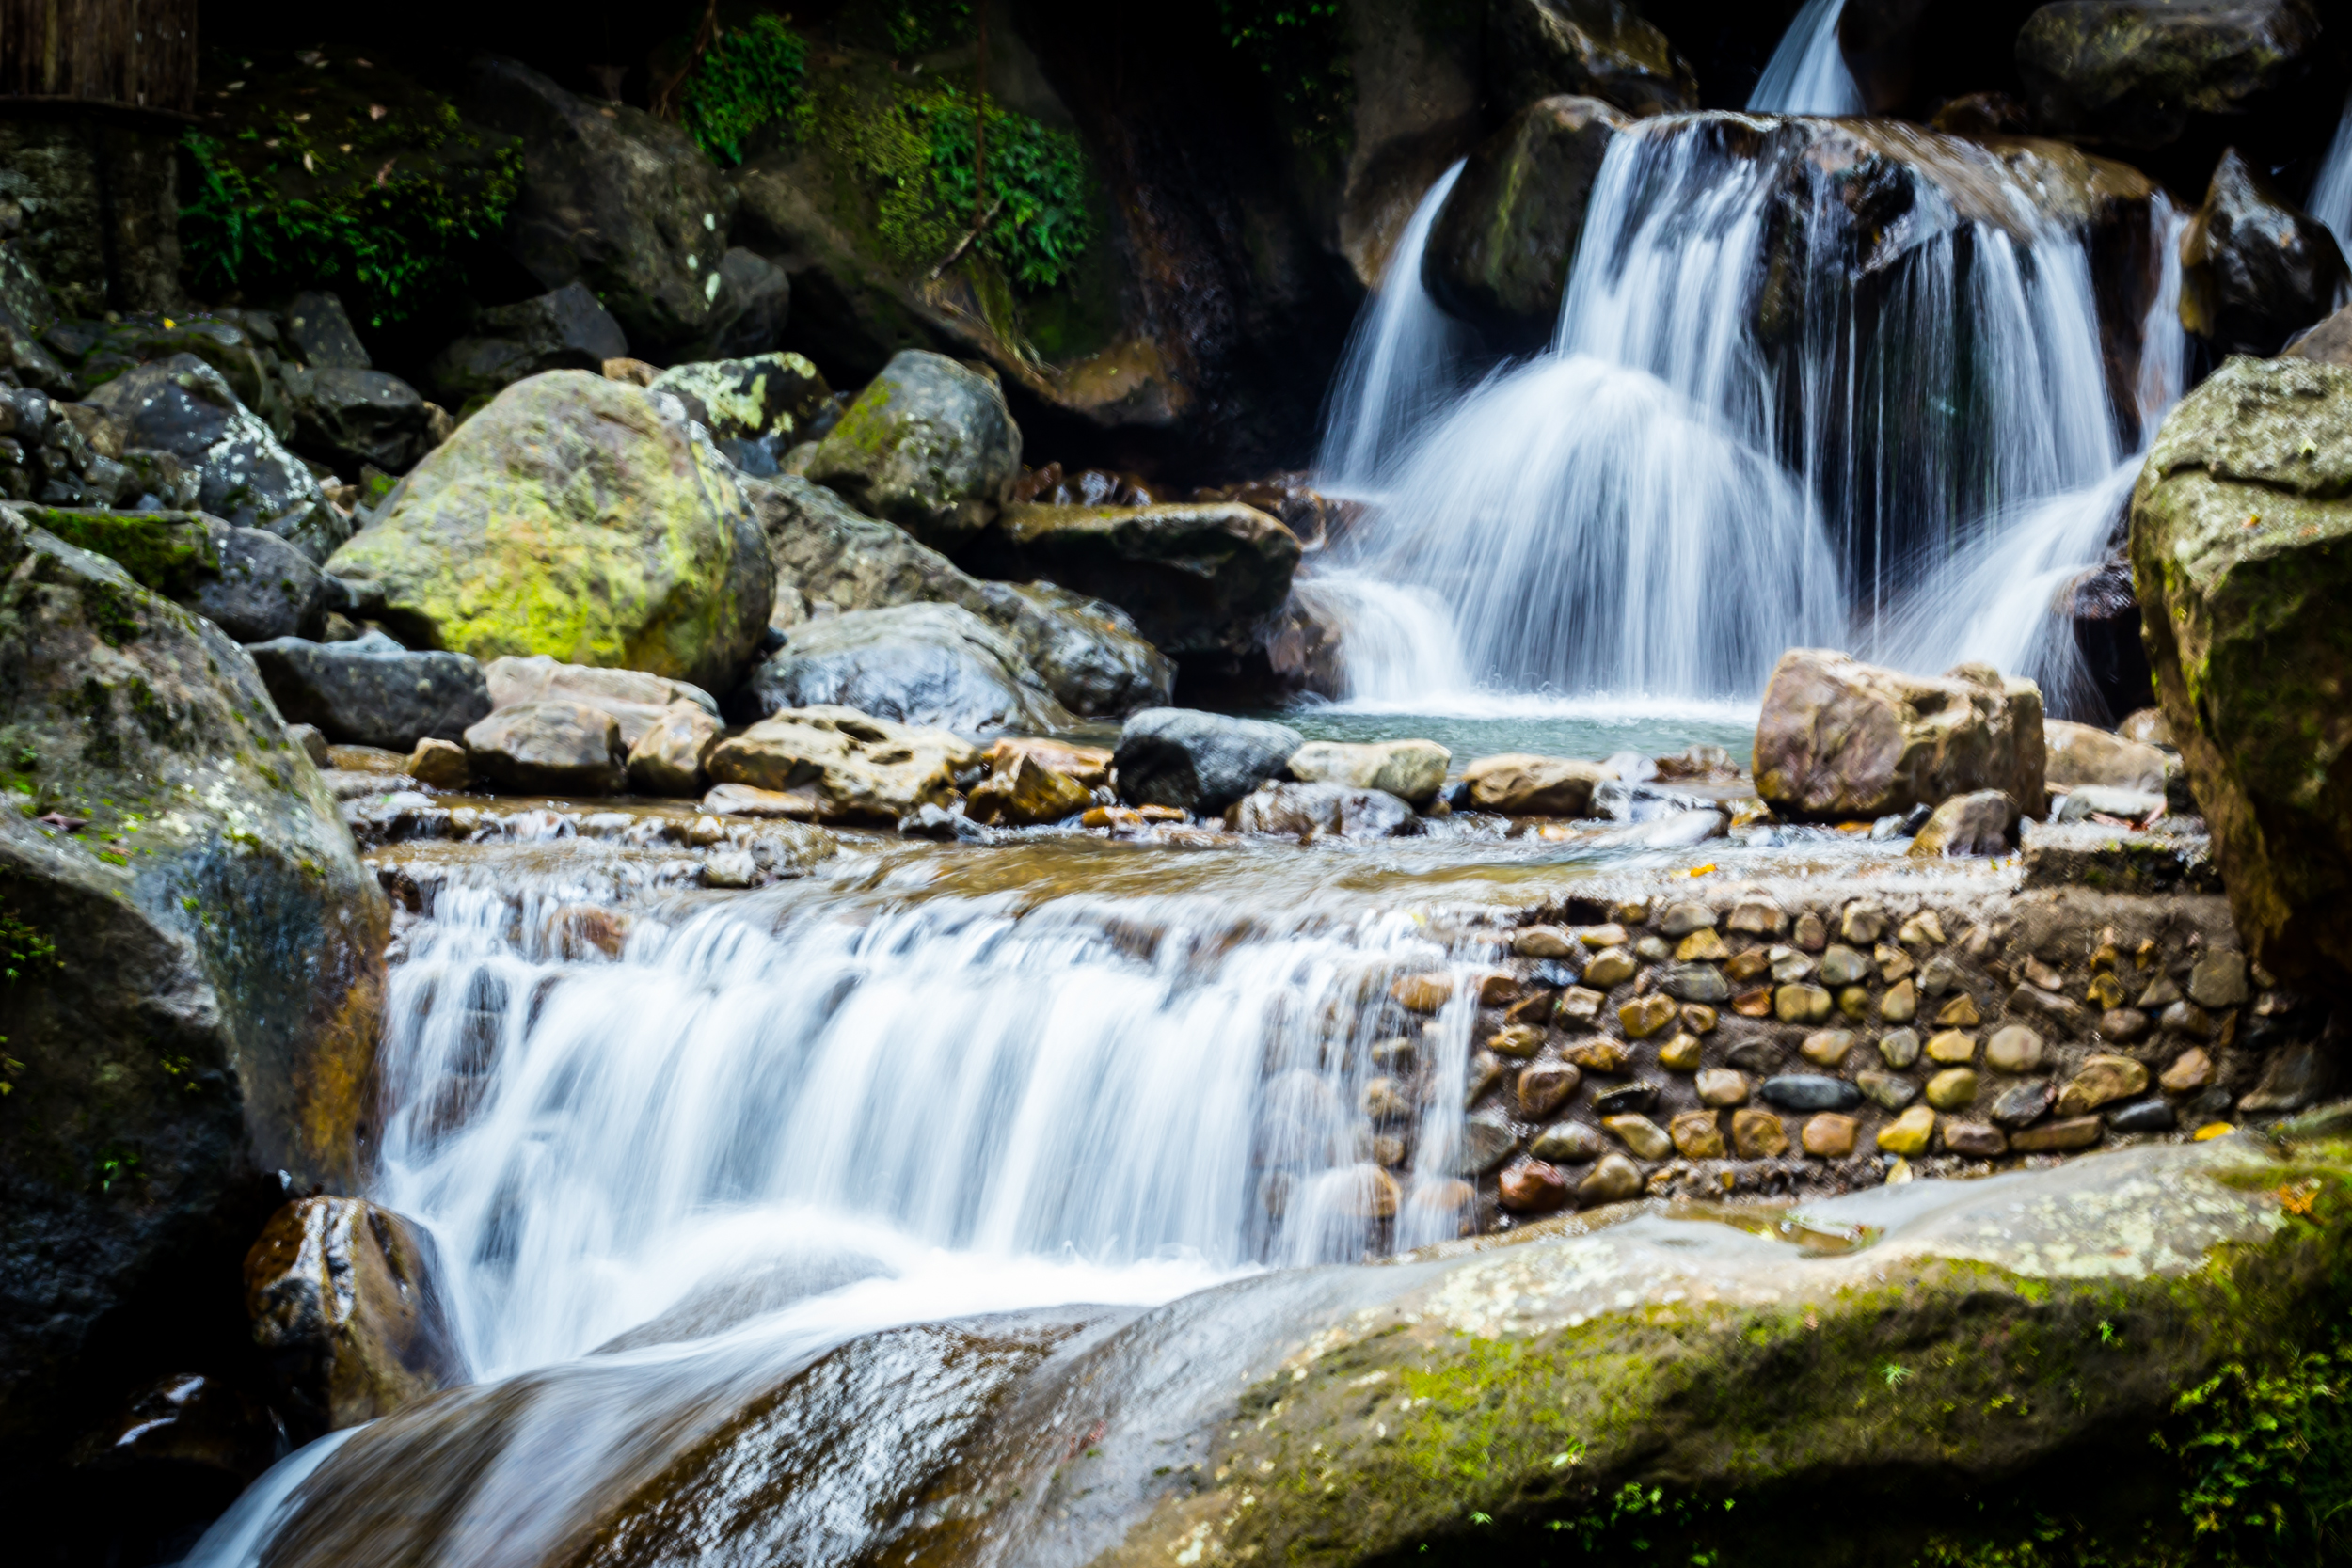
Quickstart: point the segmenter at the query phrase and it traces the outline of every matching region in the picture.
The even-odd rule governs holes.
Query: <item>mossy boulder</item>
[[[2322,33],[2318,8],[2306,0],[2058,0],[2035,11],[2016,38],[2016,62],[2039,122],[2056,134],[2120,147],[2153,150],[2173,142],[2201,116],[2241,117],[2300,82],[2316,62]]]
[[[132,1390],[167,1372],[235,1370],[247,1354],[235,1284],[237,1260],[289,1183],[346,1189],[359,1178],[383,989],[389,914],[310,760],[288,736],[246,655],[215,626],[144,587],[116,565],[0,511],[0,1459],[20,1484],[60,1458],[72,1436],[105,1422]]]
[[[1019,471],[1022,436],[994,381],[940,355],[920,351],[900,352],[850,404],[807,463],[807,477],[838,492],[857,509],[902,527],[927,544],[946,549],[974,534],[994,516],[1006,487]]]
[[[1699,86],[1690,64],[1629,0],[1499,0],[1488,8],[1486,46],[1490,101],[1502,114],[1543,97],[1560,94],[1587,95],[1640,115],[1690,110],[1699,106]]]
[[[382,592],[383,618],[410,646],[467,653],[484,661],[504,655],[548,655],[567,662],[636,670],[724,690],[756,648],[773,598],[774,579],[761,531],[730,468],[673,402],[640,388],[575,371],[557,371],[511,386],[416,467],[373,523],[332,558],[333,574]]]
[[[2184,401],[2165,422],[2137,485],[2131,514],[2131,554],[2148,648],[2168,725],[2212,832],[2217,860],[2250,958],[2290,981],[2352,973],[2352,633],[2344,607],[2352,601],[2352,370],[2301,359],[2233,359]]]

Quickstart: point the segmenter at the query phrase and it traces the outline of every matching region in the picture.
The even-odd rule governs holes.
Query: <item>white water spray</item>
[[[1838,28],[1845,0],[1807,0],[1771,57],[1746,105],[1753,112],[1831,116],[1856,115],[1865,111],[1860,92],[1846,65],[1839,46]]]
[[[2352,257],[2352,95],[2347,95],[2344,113],[2304,206],[2310,214],[2330,230],[2347,257]]]

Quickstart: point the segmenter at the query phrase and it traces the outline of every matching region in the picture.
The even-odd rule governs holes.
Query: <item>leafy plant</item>
[[[1261,74],[1273,83],[1292,122],[1292,135],[1300,143],[1333,154],[1345,148],[1353,102],[1353,79],[1346,54],[1345,18],[1341,0],[1217,0],[1221,32],[1230,46],[1247,55]]]
[[[883,22],[890,48],[900,56],[929,53],[952,47],[972,38],[974,30],[972,12],[967,0],[899,0],[885,10]]]
[[[721,30],[694,66],[682,90],[682,122],[707,154],[730,163],[741,163],[743,142],[763,125],[789,115],[802,95],[806,63],[806,42],[780,18],[763,12],[742,26]]]
[[[2180,1504],[2198,1538],[2209,1541],[2221,1561],[2250,1564],[2342,1562],[2352,1550],[2352,1344],[2341,1341],[2330,1350],[2308,1353],[2281,1370],[2260,1371],[2236,1362],[2179,1397],[2174,1409],[2185,1430],[2155,1440],[2177,1454],[2185,1474]]]

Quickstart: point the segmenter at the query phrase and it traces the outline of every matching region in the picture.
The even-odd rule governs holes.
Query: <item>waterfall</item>
[[[2352,256],[2352,94],[2347,95],[2343,116],[2305,202],[2306,212],[2329,229],[2347,256]]]
[[[1860,92],[1846,65],[1839,45],[1838,27],[1845,0],[1806,0],[1771,57],[1746,105],[1753,112],[1835,116],[1861,114],[1864,109]]]
[[[1473,334],[1438,309],[1422,284],[1422,261],[1432,228],[1464,165],[1456,160],[1423,195],[1393,246],[1383,279],[1353,329],[1327,398],[1317,481],[1329,493],[1354,496],[1376,485],[1395,455],[1458,388],[1459,371],[1474,343]]]

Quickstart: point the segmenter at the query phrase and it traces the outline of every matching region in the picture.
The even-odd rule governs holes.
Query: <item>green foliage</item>
[[[681,97],[683,124],[708,155],[740,164],[744,140],[762,126],[789,115],[802,95],[806,59],[805,41],[780,18],[763,12],[745,25],[721,30],[688,77]]]
[[[0,908],[0,974],[10,983],[40,970],[60,967],[62,962],[54,941],[11,911]]]
[[[1291,122],[1292,135],[1300,144],[1333,155],[1343,151],[1348,140],[1354,88],[1346,46],[1344,11],[1340,0],[1217,0],[1221,32],[1230,46],[1247,55],[1260,72],[1274,85]]]
[[[889,46],[895,55],[908,56],[944,50],[973,40],[976,28],[969,0],[899,0],[883,10],[882,20]]]
[[[272,293],[316,286],[336,288],[353,312],[381,326],[463,291],[468,249],[499,231],[518,191],[523,165],[518,143],[465,125],[449,102],[355,62],[349,71],[302,66],[273,75],[263,71],[206,95],[222,104],[213,125],[183,139],[195,173],[194,201],[181,212],[181,241],[190,285],[200,293]]]
[[[2176,1454],[2185,1471],[2181,1506],[2198,1538],[2210,1544],[2218,1561],[2233,1564],[2338,1563],[2352,1555],[2352,1345],[2340,1338],[2331,1349],[2306,1354],[2282,1370],[2263,1371],[2236,1363],[2180,1396],[2175,1407],[2185,1430],[2159,1442]]]

